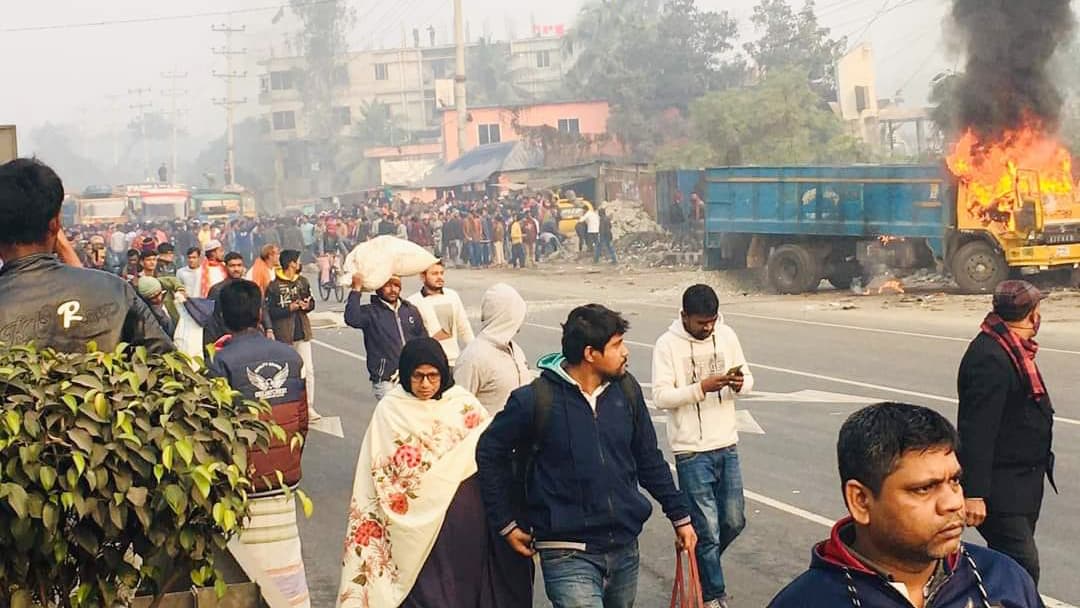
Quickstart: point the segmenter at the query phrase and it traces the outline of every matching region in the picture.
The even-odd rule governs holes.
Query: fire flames
[[[973,218],[980,219],[986,226],[996,221],[1008,225],[1014,213],[1022,207],[1022,201],[1017,200],[1017,190],[1020,195],[1068,195],[1073,191],[1072,160],[1068,151],[1057,138],[1036,127],[1027,126],[1005,133],[998,141],[984,142],[970,129],[956,145],[947,162],[952,173],[968,186],[969,198],[967,210]]]
[[[878,295],[881,295],[887,292],[891,292],[897,294],[904,294],[905,290],[901,281],[897,280],[890,280],[882,284],[877,291]]]

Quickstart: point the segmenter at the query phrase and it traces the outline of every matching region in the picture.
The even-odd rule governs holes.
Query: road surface
[[[755,396],[739,400],[743,428],[739,446],[747,503],[747,528],[725,555],[724,566],[734,607],[760,607],[807,566],[811,546],[826,537],[830,523],[844,515],[835,459],[836,434],[845,417],[863,405],[882,400],[900,400],[933,407],[955,421],[955,372],[967,343],[985,314],[986,299],[969,300],[943,311],[901,306],[873,297],[851,312],[831,303],[828,295],[811,298],[722,297],[721,311],[739,335],[755,375]],[[339,325],[343,305],[320,303],[314,351],[319,402],[315,406],[324,416],[341,418],[341,438],[331,422],[310,436],[304,458],[304,486],[316,504],[315,516],[301,523],[305,562],[315,608],[332,608],[337,591],[346,512],[359,445],[375,404],[364,369],[361,333]],[[664,275],[630,279],[602,274],[551,274],[450,270],[447,284],[460,292],[479,332],[478,305],[485,288],[498,280],[513,284],[530,304],[529,317],[518,339],[531,360],[559,348],[559,323],[577,305],[595,300],[621,311],[630,321],[631,370],[645,383],[650,379],[651,346],[677,315],[679,288],[654,289]],[[1080,503],[1069,497],[1076,494],[1075,472],[1080,469],[1080,381],[1073,371],[1080,363],[1080,300],[1047,307],[1039,359],[1059,416],[1055,436],[1060,497],[1048,491],[1037,536],[1042,560],[1042,591],[1051,607],[1080,604],[1080,556],[1070,539],[1080,538]],[[652,608],[668,603],[674,566],[673,533],[657,508],[640,540],[642,558],[637,605]],[[667,456],[664,414],[655,415],[659,438]],[[548,606],[538,586],[536,606]],[[416,290],[413,281],[407,281],[405,294]],[[982,543],[972,530],[966,540]]]

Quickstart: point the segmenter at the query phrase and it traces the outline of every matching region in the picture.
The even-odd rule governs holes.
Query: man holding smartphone
[[[285,250],[280,253],[280,268],[276,270],[275,278],[267,287],[265,296],[270,326],[266,328],[268,336],[293,347],[301,357],[304,363],[303,367],[309,410],[309,419],[314,422],[322,417],[314,408],[315,403],[315,376],[311,345],[313,334],[308,314],[316,308],[309,282],[301,273],[301,252],[297,250]]]
[[[658,340],[654,348],[652,388],[654,406],[669,413],[668,435],[676,461],[680,487],[689,501],[692,522],[699,539],[696,552],[706,608],[726,608],[730,602],[721,567],[722,553],[745,527],[743,488],[736,445],[738,440],[735,415],[735,395],[751,392],[753,378],[737,336],[718,313],[718,296],[710,286],[698,284],[688,288],[683,294],[681,315]]]

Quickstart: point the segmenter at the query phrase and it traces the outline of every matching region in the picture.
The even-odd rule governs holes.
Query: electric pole
[[[234,71],[232,57],[245,54],[247,49],[233,50],[232,41],[233,34],[245,31],[245,26],[235,28],[229,25],[212,26],[212,31],[225,34],[225,47],[211,49],[215,55],[221,55],[225,56],[226,68],[224,72],[213,71],[213,76],[224,79],[226,84],[226,95],[224,99],[217,99],[213,100],[216,105],[224,106],[226,111],[226,143],[227,149],[224,181],[226,185],[234,185],[236,172],[235,155],[234,107],[247,102],[246,98],[234,99],[233,80],[247,77],[247,71]]]
[[[138,181],[143,181],[150,174],[149,161],[149,154],[146,127],[146,110],[154,105],[150,102],[146,102],[142,101],[143,96],[151,92],[151,88],[141,88],[137,89],[129,89],[129,95],[136,95],[140,99],[139,103],[133,104],[128,107],[139,112],[140,136],[142,141],[143,157],[143,177]]]
[[[462,0],[454,0],[454,30],[456,49],[456,64],[454,84],[454,91],[457,122],[458,156],[463,156],[466,150],[466,130],[467,124],[465,43],[463,27]]]
[[[177,172],[177,135],[178,123],[180,111],[177,106],[177,98],[182,95],[186,95],[189,91],[177,89],[177,80],[188,78],[188,73],[179,73],[175,71],[162,73],[161,77],[170,81],[170,88],[161,92],[170,98],[171,102],[171,164],[169,172],[169,178],[173,184],[179,183]]]

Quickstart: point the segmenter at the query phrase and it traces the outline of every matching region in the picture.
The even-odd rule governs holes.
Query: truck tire
[[[819,265],[815,257],[808,250],[801,246],[788,244],[775,248],[767,261],[767,275],[770,285],[778,292],[782,294],[798,294],[815,290],[821,280]]]
[[[842,290],[850,289],[853,283],[854,279],[862,276],[862,268],[857,262],[848,262],[835,267],[826,275],[826,279],[837,289]]]
[[[1002,255],[995,250],[989,243],[981,240],[976,240],[961,246],[953,257],[951,267],[953,276],[960,289],[967,293],[988,293],[993,291],[997,285],[1008,278],[1009,269]]]

